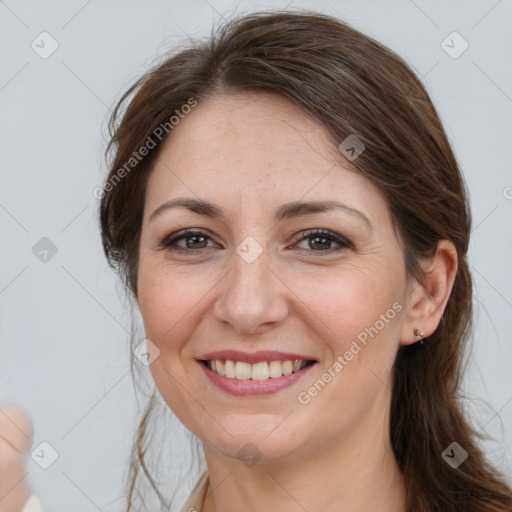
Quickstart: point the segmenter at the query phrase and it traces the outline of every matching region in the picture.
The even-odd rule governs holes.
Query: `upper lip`
[[[220,350],[207,353],[198,358],[200,360],[229,360],[246,362],[251,364],[266,361],[281,360],[279,361],[294,360],[315,361],[313,358],[299,354],[291,353],[287,353],[276,351],[262,351],[251,353],[242,352],[237,350]]]

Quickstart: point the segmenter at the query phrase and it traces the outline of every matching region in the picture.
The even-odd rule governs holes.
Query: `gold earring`
[[[419,329],[418,328],[414,328],[414,335],[417,336],[421,337],[420,343],[423,345],[424,343],[424,336],[423,332]]]

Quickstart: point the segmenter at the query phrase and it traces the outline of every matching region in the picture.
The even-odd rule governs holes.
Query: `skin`
[[[272,94],[243,95],[203,100],[173,131],[163,147],[148,183],[140,247],[138,298],[147,336],[161,351],[150,367],[160,394],[178,417],[203,443],[213,493],[209,492],[202,512],[251,510],[261,512],[270,510],[340,512],[367,510],[396,512],[404,508],[404,480],[397,468],[389,440],[389,407],[392,387],[391,370],[399,346],[419,341],[413,330],[419,326],[426,337],[437,328],[452,289],[458,260],[453,243],[442,240],[433,259],[421,262],[429,276],[421,284],[406,277],[402,253],[383,197],[369,180],[349,170],[329,140],[326,130],[283,98]],[[295,386],[268,397],[232,397],[212,386],[195,360],[208,351],[233,348],[250,352],[269,349],[299,353],[319,362],[312,372]],[[23,467],[34,435],[29,417],[20,408],[1,408],[0,423],[0,512],[18,512],[30,495]],[[296,399],[325,373],[365,328],[373,326],[397,302],[403,307],[306,406]],[[280,205],[298,200],[339,200],[364,213],[373,226],[370,230],[361,218],[336,210],[275,222],[272,215]],[[164,202],[177,197],[202,198],[225,208],[225,220],[213,219],[182,208],[168,209],[150,220],[150,214]],[[206,249],[194,239],[188,256],[159,246],[169,234],[187,228],[201,229],[209,237]],[[309,238],[299,241],[298,233],[324,228],[351,242],[348,247]],[[248,264],[235,250],[248,235],[254,237],[264,250],[254,262]],[[248,442],[255,444],[262,458],[248,468],[236,454]],[[344,247],[336,252],[329,247]]]
[[[418,326],[427,337],[437,328],[453,285],[457,267],[456,249],[449,241],[440,241],[435,257],[421,264],[429,273],[423,284],[407,279],[402,253],[383,195],[368,179],[349,170],[324,128],[282,97],[267,93],[219,96],[202,101],[176,126],[162,148],[148,182],[139,254],[138,300],[147,336],[161,352],[150,368],[160,394],[185,426],[203,442],[213,493],[209,493],[203,511],[351,511],[367,510],[396,512],[404,506],[404,480],[397,468],[389,440],[389,409],[392,389],[391,370],[399,346],[419,341],[413,330]],[[216,349],[238,349],[244,351],[275,350],[298,353],[319,361],[311,373],[293,386],[267,397],[233,397],[216,388],[205,376],[196,358]],[[306,406],[296,396],[313,385],[361,333],[397,302],[403,307]],[[338,209],[275,222],[274,211],[286,202],[338,199],[368,216],[372,229],[362,219]],[[151,214],[167,200],[183,197],[210,201],[224,209],[224,220],[195,213],[183,207],[166,209],[150,219]],[[207,242],[188,237],[187,254],[160,246],[165,237],[189,227],[204,232]],[[323,228],[352,243],[350,248],[309,238],[300,241],[298,234]],[[248,235],[257,240],[264,252],[249,264],[235,250]],[[256,446],[262,458],[248,468],[236,455],[248,441]],[[186,249],[186,238],[176,243]]]
[[[28,414],[17,406],[0,406],[0,512],[20,512],[30,495],[30,491],[24,468],[27,455],[33,439],[33,426]]]

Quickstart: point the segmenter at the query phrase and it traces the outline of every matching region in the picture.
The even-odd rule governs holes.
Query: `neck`
[[[354,512],[362,510],[371,510],[377,512],[395,512],[403,509],[405,502],[405,481],[398,468],[389,439],[388,415],[384,414],[378,422],[372,414],[364,424],[360,424],[348,434],[340,433],[326,442],[325,438],[317,440],[316,444],[297,450],[285,460],[260,460],[252,467],[247,467],[238,460],[226,456],[204,444],[205,453],[210,479],[210,487],[203,508],[203,512],[232,512],[243,510],[262,512],[270,510],[338,512]]]

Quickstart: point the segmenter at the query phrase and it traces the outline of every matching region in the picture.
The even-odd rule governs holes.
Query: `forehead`
[[[257,155],[267,167],[282,166],[288,162],[295,163],[303,158],[310,162],[326,167],[333,161],[333,153],[332,144],[328,144],[329,134],[323,126],[309,117],[287,99],[277,94],[252,94],[226,95],[202,100],[174,129],[164,145],[162,156],[168,157],[179,156],[180,161],[185,161],[195,168],[203,167],[205,154],[213,158],[212,164],[221,164],[221,170],[236,163],[244,163],[237,171],[239,173],[254,166],[249,165],[253,155]]]
[[[152,206],[174,197],[182,196],[208,198],[214,202],[240,207],[245,204],[258,204],[260,208],[275,208],[276,204],[303,199],[314,200],[336,199],[358,204],[369,217],[379,217],[385,207],[380,193],[370,180],[348,169],[327,129],[285,98],[276,94],[245,93],[234,96],[219,96],[203,100],[176,125],[161,149],[148,184],[147,201]]]

